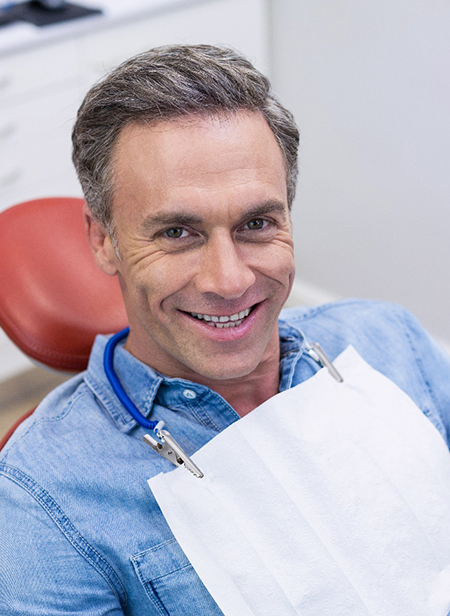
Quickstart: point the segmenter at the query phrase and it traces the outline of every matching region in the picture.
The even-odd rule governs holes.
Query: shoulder
[[[95,400],[86,386],[83,373],[67,381],[52,391],[49,395],[44,398],[30,417],[19,426],[0,454],[0,460],[14,459],[16,450],[29,447],[33,444],[39,443],[39,448],[45,450],[46,440],[53,431],[58,429],[58,425],[62,424],[76,423],[82,421],[82,414],[80,410],[95,404]],[[35,449],[34,445],[30,449]]]
[[[31,416],[20,425],[0,453],[0,491],[9,490],[8,484],[13,482],[16,489],[24,490],[42,505],[44,501],[42,495],[50,493],[69,477],[77,475],[77,460],[80,449],[85,447],[83,440],[91,416],[96,416],[91,409],[97,403],[85,384],[83,373],[64,383],[51,392],[38,406]]]
[[[407,310],[398,304],[390,302],[375,300],[353,299],[346,299],[311,307],[301,306],[284,309],[279,317],[293,326],[305,327],[334,322],[338,322],[344,324],[350,322],[363,325],[370,323],[384,323],[392,319],[396,320],[400,318],[408,320],[411,316]]]
[[[52,614],[64,613],[66,604],[61,602],[58,589],[64,593],[64,600],[74,605],[91,605],[97,599],[102,601],[102,608],[91,613],[103,613],[103,605],[108,605],[111,614],[121,613],[118,607],[126,599],[123,586],[110,562],[100,556],[93,540],[78,521],[88,517],[82,500],[86,498],[86,488],[80,479],[86,479],[89,485],[94,485],[95,471],[95,461],[86,448],[86,434],[90,434],[89,425],[100,414],[91,412],[97,402],[84,381],[84,373],[59,386],[45,398],[28,420],[23,423],[7,443],[0,456],[0,514],[5,521],[1,528],[0,557],[8,566],[15,580],[15,606],[23,606],[23,613],[31,613],[35,601],[42,601]],[[10,581],[0,576],[0,587],[8,589]],[[29,594],[29,580],[38,589],[35,596]],[[86,466],[82,469],[79,462],[86,458]],[[9,610],[2,604],[6,614],[18,612]],[[52,605],[53,596],[60,604]],[[90,474],[88,461],[94,468]],[[6,598],[2,594],[0,602]]]
[[[104,452],[98,453],[99,434],[107,441],[110,435],[114,436],[113,425],[104,411],[102,404],[87,385],[84,372],[56,388],[41,402],[31,416],[19,426],[0,453],[0,473],[4,479],[13,480],[16,484],[32,493],[35,486],[54,494],[59,494],[66,489],[78,490],[79,477],[96,476],[93,467],[93,458],[99,458]]]
[[[395,342],[401,345],[409,345],[408,335],[414,335],[423,331],[414,318],[406,309],[394,303],[372,300],[347,299],[314,307],[299,307],[287,309],[282,312],[281,318],[291,326],[301,331],[306,337],[318,342],[332,354],[338,354],[351,343],[362,354],[372,351],[380,352],[385,344],[388,348]]]
[[[301,307],[284,310],[280,317],[291,326],[301,331],[306,338],[319,342],[329,355],[333,358],[351,344],[366,360],[379,369],[386,363],[390,363],[389,357],[395,356],[395,360],[398,364],[412,360],[415,350],[428,339],[428,335],[415,318],[403,307],[394,303],[372,300],[347,299],[310,308]]]

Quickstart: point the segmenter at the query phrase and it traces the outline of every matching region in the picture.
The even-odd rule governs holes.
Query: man
[[[311,378],[320,368],[306,351],[305,337],[319,342],[332,360],[351,343],[367,362],[393,380],[414,400],[447,442],[450,425],[449,362],[409,314],[397,307],[378,303],[351,301],[312,309],[290,309],[279,322],[277,318],[290,292],[294,276],[292,232],[289,212],[295,192],[298,132],[292,117],[276,99],[266,78],[233,51],[206,46],[174,46],[152,50],[128,61],[91,89],[80,109],[73,133],[74,161],[86,198],[85,219],[88,238],[97,264],[106,274],[119,277],[130,326],[129,336],[114,351],[114,370],[127,395],[144,418],[162,422],[189,456],[227,427],[276,394]],[[88,370],[52,392],[2,453],[0,489],[2,496],[0,607],[1,614],[190,615],[222,613],[173,536],[146,483],[148,478],[174,468],[141,440],[147,431],[127,412],[102,370],[106,337],[99,337],[94,345]]]

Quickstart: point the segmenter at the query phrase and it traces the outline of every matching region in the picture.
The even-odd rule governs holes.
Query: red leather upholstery
[[[121,329],[128,324],[117,279],[106,275],[95,265],[85,234],[82,216],[82,198],[48,198],[24,202],[9,209],[0,214],[0,325],[16,345],[28,355],[50,367],[63,370],[80,371],[86,367],[91,347],[97,333],[111,333]]]

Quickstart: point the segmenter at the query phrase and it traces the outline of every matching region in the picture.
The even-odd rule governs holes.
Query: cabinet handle
[[[6,140],[9,137],[15,133],[17,129],[17,125],[12,122],[5,124],[2,126],[0,126],[0,141]]]
[[[13,169],[2,176],[0,176],[0,188],[3,188],[15,183],[19,180],[22,175],[22,170],[18,168],[14,169]]]
[[[0,91],[4,90],[10,86],[12,82],[12,78],[11,75],[5,74],[1,75],[0,76]]]

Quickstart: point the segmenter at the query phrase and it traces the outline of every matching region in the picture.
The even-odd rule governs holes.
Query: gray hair
[[[259,112],[264,116],[280,147],[285,162],[288,202],[290,208],[295,195],[298,165],[297,160],[299,132],[292,114],[283,107],[273,92],[268,79],[247,60],[232,49],[203,45],[172,45],[155,48],[127,60],[89,90],[78,112],[72,135],[73,151],[72,158],[88,205],[94,218],[113,233],[111,208],[113,193],[113,151],[121,129],[128,124],[156,122],[189,115],[231,113],[243,110]]]

